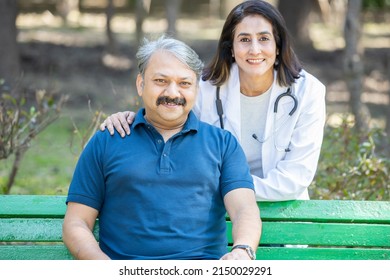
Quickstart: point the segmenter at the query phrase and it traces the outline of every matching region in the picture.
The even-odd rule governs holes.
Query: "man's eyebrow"
[[[154,78],[159,77],[168,78],[166,77],[171,77],[171,76],[161,73],[158,72],[154,74],[153,77]],[[194,79],[190,76],[186,76],[182,77],[178,77],[182,80],[190,80]]]

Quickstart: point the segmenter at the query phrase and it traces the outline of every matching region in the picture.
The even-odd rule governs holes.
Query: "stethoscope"
[[[283,97],[287,97],[292,98],[294,104],[288,115],[291,117],[295,112],[297,109],[298,105],[298,101],[296,97],[291,93],[291,87],[289,87],[286,92],[283,93],[278,96],[275,101],[274,106],[274,116],[275,118],[278,110],[278,106],[280,101]],[[220,87],[216,87],[216,105],[217,113],[219,117],[220,125],[221,128],[224,129],[223,113],[223,109],[222,102],[220,98]],[[255,133],[252,136],[253,138],[261,143],[264,143],[270,136],[263,140],[258,139],[258,138]],[[278,150],[284,150],[285,152],[289,152],[290,150],[289,148],[283,149],[278,148],[275,142],[275,148]],[[274,130],[275,134],[277,130]]]

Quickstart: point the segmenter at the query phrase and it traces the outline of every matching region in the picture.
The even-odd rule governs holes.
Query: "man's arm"
[[[77,259],[85,259],[92,260],[103,259],[107,260],[109,258],[100,248],[93,234],[93,228],[98,214],[98,210],[82,204],[69,202],[67,208],[64,220],[63,229],[63,241],[73,256]]]
[[[232,222],[232,233],[234,242],[233,246],[238,245],[249,245],[255,253],[258,246],[261,234],[261,230],[262,226],[260,216],[260,212],[256,202],[254,191],[246,188],[240,188],[231,191],[225,195],[224,200],[225,206]],[[236,249],[224,255],[221,259],[227,260],[238,259],[249,260],[250,258],[246,251],[242,249]]]

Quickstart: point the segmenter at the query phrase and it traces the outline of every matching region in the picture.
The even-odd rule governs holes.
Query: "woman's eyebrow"
[[[256,33],[258,35],[272,35],[272,33],[268,31],[264,31]],[[237,37],[244,36],[249,36],[252,34],[250,33],[242,32],[238,34]]]

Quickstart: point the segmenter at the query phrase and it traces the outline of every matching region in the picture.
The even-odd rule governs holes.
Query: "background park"
[[[226,15],[240,0],[200,0],[196,1],[164,0],[0,0],[0,193],[21,194],[66,194],[75,165],[82,148],[105,116],[120,110],[137,110],[141,105],[134,87],[137,70],[133,60],[139,41],[143,36],[154,37],[166,31],[192,46],[206,63],[215,52],[218,38]],[[390,200],[390,0],[294,0],[270,1],[278,7],[285,18],[294,40],[296,50],[306,70],[318,77],[327,86],[327,123],[318,171],[310,190],[312,199]]]

